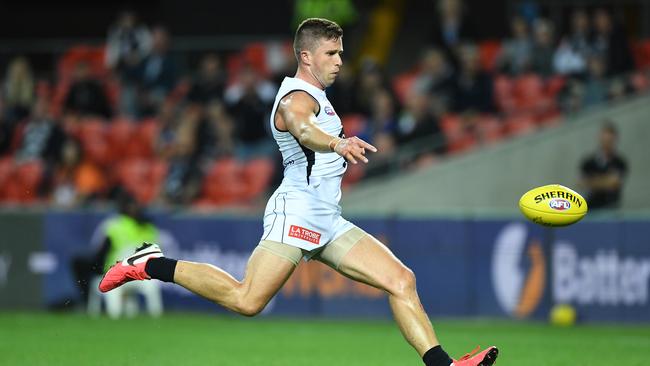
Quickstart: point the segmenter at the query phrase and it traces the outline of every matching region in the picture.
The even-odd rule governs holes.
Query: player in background
[[[251,316],[259,313],[293,273],[301,258],[321,261],[345,276],[385,291],[396,322],[405,339],[419,354],[427,366],[488,366],[493,364],[499,351],[493,346],[472,356],[468,355],[453,361],[441,347],[417,294],[415,275],[385,245],[342,217],[339,202],[341,195],[341,180],[348,163],[367,162],[366,151],[377,151],[373,146],[356,137],[344,137],[340,119],[327,99],[325,89],[334,82],[342,65],[342,29],[335,23],[325,19],[311,18],[302,22],[296,31],[294,47],[299,66],[294,77],[286,77],[281,85],[273,107],[270,122],[274,137],[282,154],[285,168],[283,181],[268,202],[264,218],[264,232],[260,242],[250,257],[244,279],[240,282],[224,271],[212,265],[165,258],[157,245],[145,244],[131,256],[111,267],[100,284],[100,291],[109,291],[129,281],[155,279],[174,283],[242,315]]]

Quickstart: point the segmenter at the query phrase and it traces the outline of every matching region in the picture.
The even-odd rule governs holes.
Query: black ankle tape
[[[166,282],[173,282],[175,269],[177,264],[177,260],[164,257],[160,257],[158,258],[152,258],[148,260],[145,266],[145,272],[153,279],[157,279]]]

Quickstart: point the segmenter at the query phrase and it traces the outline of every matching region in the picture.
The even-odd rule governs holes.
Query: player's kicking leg
[[[489,347],[481,352],[474,354],[468,354],[457,360],[452,360],[441,347],[437,339],[430,321],[421,304],[416,289],[416,281],[413,272],[409,269],[385,246],[371,235],[364,234],[342,258],[335,268],[344,275],[353,279],[383,290],[388,293],[390,305],[395,319],[404,337],[418,352],[427,366],[449,366],[452,362],[456,366],[488,366],[494,363],[498,354],[497,347]],[[332,247],[336,248],[335,242]]]
[[[296,263],[271,251],[258,247],[250,257],[247,267],[245,277],[241,282],[219,268],[208,264],[190,262],[165,258],[157,245],[145,244],[132,255],[112,266],[101,281],[99,287],[100,291],[107,292],[129,281],[136,280],[158,279],[167,282],[173,282],[193,292],[242,315],[251,316],[258,314],[287,280],[296,267]]]

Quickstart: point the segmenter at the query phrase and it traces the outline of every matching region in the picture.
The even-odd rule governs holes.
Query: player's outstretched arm
[[[280,128],[286,129],[299,140],[300,144],[312,150],[319,152],[335,152],[343,157],[348,161],[355,165],[359,159],[367,164],[368,160],[365,156],[366,149],[374,152],[378,151],[375,147],[356,137],[346,138],[345,139],[330,135],[321,129],[316,122],[316,113],[318,109],[318,103],[310,96],[304,92],[297,91],[284,98],[280,103],[278,108],[279,120],[275,124]]]

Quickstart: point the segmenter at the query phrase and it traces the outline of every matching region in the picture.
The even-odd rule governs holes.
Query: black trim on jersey
[[[283,222],[283,226],[281,242],[284,243],[284,235],[286,227],[286,192],[283,196],[283,203],[284,201],[283,209],[283,213],[284,217]]]
[[[289,95],[297,91],[301,91],[304,92],[314,99],[316,102],[318,106],[318,112],[314,115],[318,116],[320,113],[321,109],[320,104],[316,98],[308,92],[306,90],[300,89],[292,89],[283,95],[279,100],[280,101]],[[289,132],[289,130],[283,130],[279,129],[276,125],[275,119],[277,111],[277,106],[273,116],[272,117],[273,122],[273,126],[277,131],[282,132]],[[278,101],[278,105],[279,107],[279,103]]]
[[[344,131],[344,128],[342,127],[340,132],[338,136],[338,137],[342,138],[346,138]],[[345,157],[342,165],[344,169],[345,167],[346,169],[347,164],[346,159],[345,161]]]
[[[261,240],[266,240],[272,232],[277,218],[277,211],[276,213],[277,205],[277,201],[278,197],[277,195],[274,201],[274,207],[273,212],[275,215],[272,225],[269,231],[265,237]]]
[[[293,136],[305,155],[307,162],[306,172],[306,176],[307,184],[309,185],[312,168],[315,163],[315,152],[312,150],[301,144],[300,143],[298,139],[294,136]]]

